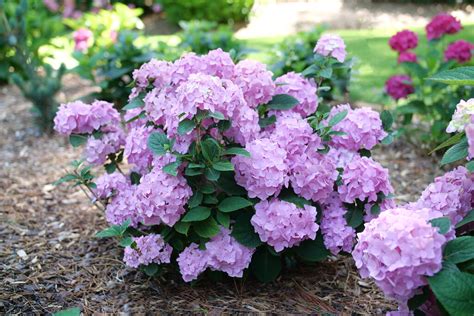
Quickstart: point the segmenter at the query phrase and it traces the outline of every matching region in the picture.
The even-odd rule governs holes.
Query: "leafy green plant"
[[[233,24],[247,21],[249,15],[254,3],[254,0],[216,0],[212,1],[202,0],[161,0],[166,16],[172,23],[179,23],[180,21],[199,20],[204,20],[213,21],[226,24]]]
[[[236,39],[234,37],[232,29],[228,26],[219,25],[215,22],[209,21],[200,21],[194,20],[192,21],[183,21],[178,24],[183,28],[179,35],[181,40],[179,47],[200,54],[206,54],[211,50],[219,48],[227,52],[230,52],[236,59],[240,59],[243,57],[242,44]]]
[[[62,65],[57,71],[44,62],[44,57],[40,53],[40,47],[48,43],[54,35],[58,35],[64,29],[55,23],[59,21],[55,17],[49,18],[42,10],[36,11],[39,2],[34,1],[30,7],[28,1],[23,0],[19,3],[14,2],[6,4],[0,0],[0,52],[5,58],[0,68],[2,77],[9,79],[19,87],[25,98],[32,102],[34,114],[40,127],[44,130],[50,130],[57,107],[55,97],[61,86],[61,79],[66,69]]]
[[[324,27],[317,27],[310,31],[301,32],[294,36],[290,36],[274,47],[273,53],[271,69],[276,76],[280,76],[289,72],[302,72],[310,66],[323,60],[313,53],[315,45],[324,30]],[[351,74],[351,70],[353,63],[353,59],[349,59],[342,63],[338,63],[334,62],[326,68],[326,73],[319,85],[318,95],[327,101],[338,100],[344,99],[348,92]]]

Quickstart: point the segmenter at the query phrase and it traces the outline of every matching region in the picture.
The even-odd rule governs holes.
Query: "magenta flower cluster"
[[[404,98],[411,94],[415,92],[414,86],[410,77],[406,75],[392,75],[387,81],[385,85],[385,92],[394,99],[397,100]]]
[[[390,47],[394,50],[400,53],[402,53],[408,51],[408,50],[416,48],[418,44],[418,38],[417,34],[412,31],[408,30],[405,30],[398,32],[390,38],[389,43]]]
[[[462,27],[460,21],[453,16],[447,13],[441,13],[432,18],[432,19],[425,27],[427,35],[428,40],[433,40],[440,39],[443,35],[448,34],[454,34],[460,31]]]
[[[470,61],[472,57],[472,52],[474,49],[474,44],[464,40],[458,40],[448,45],[448,46],[444,52],[444,57],[446,61],[454,60],[460,63],[465,63]]]

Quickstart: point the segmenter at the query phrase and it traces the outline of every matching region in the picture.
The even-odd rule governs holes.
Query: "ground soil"
[[[29,105],[12,86],[0,87],[0,197],[0,314],[27,313],[46,314],[78,305],[84,313],[143,313],[153,311],[179,313],[183,312],[216,313],[253,313],[263,312],[300,314],[317,313],[374,315],[395,308],[395,303],[385,299],[372,282],[360,279],[351,259],[343,256],[332,258],[329,262],[295,269],[271,284],[263,285],[251,280],[226,281],[218,283],[207,281],[191,286],[176,278],[150,279],[141,272],[126,268],[121,260],[122,252],[113,240],[96,239],[95,232],[107,227],[102,212],[92,206],[78,188],[56,187],[50,184],[62,175],[69,162],[78,157],[80,153],[68,145],[65,139],[56,135],[38,135],[32,123]],[[404,202],[416,199],[418,194],[440,172],[435,161],[412,146],[400,143],[376,149],[374,157],[390,170],[398,201]],[[64,81],[65,85],[64,93],[60,96],[63,100],[71,100],[87,93],[90,88],[76,77],[67,76]]]

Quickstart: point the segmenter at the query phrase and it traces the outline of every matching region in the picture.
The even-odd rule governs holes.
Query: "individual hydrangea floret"
[[[394,50],[399,52],[400,53],[406,52],[407,50],[416,48],[418,44],[418,38],[417,34],[412,31],[408,30],[404,30],[398,32],[390,38],[389,43],[390,47]]]
[[[290,179],[291,186],[296,194],[301,195],[303,198],[317,202],[326,199],[333,190],[334,184],[338,177],[338,173],[334,159],[331,156],[318,153],[315,148],[309,146],[307,151],[300,155],[294,157],[293,163],[291,168]]]
[[[467,124],[471,121],[471,117],[474,116],[474,97],[466,101],[462,100],[457,104],[456,109],[448,126],[446,130],[447,133],[462,132]]]
[[[286,163],[286,151],[278,146],[278,144],[267,138],[262,138],[251,142],[246,145],[245,149],[250,153],[251,157],[236,156],[231,160],[235,167],[235,179],[237,183],[248,191],[248,195],[252,198],[257,197],[261,199],[265,199],[275,194],[279,193],[283,186],[287,186],[288,182],[288,167]]]
[[[343,132],[345,135],[337,135],[332,138],[332,144],[336,147],[342,147],[354,151],[362,149],[370,150],[388,135],[383,129],[382,121],[381,121],[379,113],[369,108],[365,108],[351,109],[349,104],[344,104],[332,108],[330,112],[328,120],[329,120],[337,114],[347,109],[348,113],[347,116],[340,122],[333,127],[333,130]]]
[[[402,63],[406,62],[415,63],[417,62],[417,56],[415,53],[407,51],[400,53],[397,60],[398,63]]]
[[[192,243],[182,251],[179,255],[177,259],[178,264],[180,272],[184,281],[189,282],[195,280],[203,272],[208,268],[208,261],[207,251],[199,249],[199,245]]]
[[[296,112],[300,114],[304,117],[311,115],[316,111],[318,105],[317,88],[316,84],[313,79],[306,79],[299,74],[292,72],[286,74],[275,79],[276,89],[274,94],[287,94],[292,96],[298,100],[299,104],[294,107],[289,111]],[[288,111],[282,111],[283,114]]]
[[[324,56],[330,56],[336,59],[342,63],[344,62],[347,54],[346,50],[346,46],[343,40],[340,36],[336,35],[327,34],[320,37],[314,49],[314,52]]]
[[[363,278],[371,277],[387,296],[398,300],[403,306],[415,294],[417,289],[427,283],[426,277],[434,275],[442,268],[442,248],[447,238],[439,233],[437,227],[433,227],[420,212],[414,212],[406,209],[398,208],[385,211],[377,218],[366,224],[364,232],[358,234],[358,242],[352,254],[356,265]]]
[[[468,170],[464,167],[461,166],[435,179],[433,183],[428,186],[422,193],[421,197],[417,202],[418,207],[427,208],[432,210],[441,212],[445,216],[449,217],[452,224],[456,224],[463,219],[466,214],[471,210],[471,198],[473,190],[473,181]]]
[[[94,101],[91,105],[78,101],[69,103],[61,104],[54,119],[54,127],[56,131],[63,135],[80,134],[89,134],[105,125],[115,125],[119,123],[120,119],[120,114],[114,109],[113,104],[103,101]]]
[[[337,193],[332,193],[329,198],[324,201],[320,228],[326,248],[330,250],[332,254],[337,255],[340,251],[351,252],[355,238],[355,229],[348,225],[345,215],[347,211],[344,206]]]
[[[122,129],[111,126],[103,129],[104,133],[100,137],[92,136],[88,137],[84,153],[86,158],[87,162],[92,165],[100,165],[105,163],[109,155],[117,152],[125,143],[125,135]]]
[[[395,100],[399,100],[400,99],[405,98],[409,95],[415,92],[415,90],[413,86],[412,81],[410,77],[406,75],[394,75],[389,78],[385,84],[385,92]]]
[[[447,13],[441,13],[432,18],[432,19],[425,27],[427,35],[428,40],[433,40],[441,38],[444,34],[454,34],[458,32],[462,27],[460,21],[453,16]]]
[[[110,174],[106,173],[101,176],[95,180],[96,188],[94,189],[94,193],[98,199],[105,199],[111,197],[116,193],[120,192],[128,188],[130,184],[126,177],[120,172],[117,171]]]
[[[393,189],[390,183],[388,170],[384,168],[378,163],[371,158],[365,157],[359,157],[361,158],[356,158],[345,167],[342,176],[342,184],[338,187],[338,191],[343,202],[348,203],[353,203],[357,199],[361,201],[372,202],[377,201],[379,193],[383,193],[386,196],[393,192]]]
[[[153,159],[153,155],[149,148],[147,143],[149,136],[154,130],[152,126],[141,126],[130,129],[125,141],[124,151],[124,155],[127,159],[128,163],[135,165],[137,171],[141,171],[145,173],[150,166]]]
[[[143,219],[145,224],[156,224],[163,223],[169,226],[173,226],[178,221],[180,217],[185,211],[184,206],[192,195],[192,191],[183,175],[173,176],[168,174],[159,169],[155,169],[141,178],[140,183],[137,188],[136,197],[138,201],[138,209],[139,213]]]
[[[170,263],[171,254],[173,249],[170,245],[165,243],[164,239],[158,234],[150,234],[150,235],[138,237],[133,237],[133,241],[136,247],[127,246],[124,251],[124,261],[129,267],[136,268],[141,265],[145,266],[154,263],[160,264],[165,263]]]
[[[448,46],[444,52],[444,57],[446,61],[455,60],[460,63],[465,63],[470,61],[472,56],[472,52],[474,49],[474,44],[464,40],[458,40],[448,45]]]
[[[255,214],[251,219],[251,223],[261,240],[274,247],[275,251],[279,252],[286,248],[290,248],[300,243],[301,241],[309,239],[314,240],[316,237],[316,233],[319,227],[316,223],[316,219],[317,211],[315,207],[306,205],[302,208],[297,207],[295,204],[273,198],[271,201],[261,201],[255,205]]]
[[[275,84],[272,79],[273,73],[267,70],[264,64],[251,60],[243,60],[236,65],[234,77],[233,81],[241,88],[245,99],[249,107],[255,108],[259,105],[268,103],[272,98],[275,93]]]
[[[221,232],[206,243],[206,251],[209,267],[213,270],[221,271],[226,273],[231,277],[242,277],[244,269],[248,268],[255,250],[242,245],[234,238],[230,234],[230,230],[221,227]]]

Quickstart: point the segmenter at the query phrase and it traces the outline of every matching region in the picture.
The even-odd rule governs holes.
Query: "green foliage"
[[[166,16],[172,23],[178,23],[181,21],[187,21],[195,19],[213,21],[226,24],[233,24],[247,21],[249,14],[254,3],[254,0],[215,0],[211,1],[203,0],[161,0]]]
[[[442,53],[448,43],[444,40],[428,42],[428,49],[421,54],[417,52],[418,63],[407,62],[399,64],[403,71],[411,77],[415,91],[406,98],[399,101],[395,113],[403,126],[401,130],[410,138],[412,134],[420,141],[431,146],[435,143],[448,139],[448,134],[445,133],[446,128],[451,119],[457,104],[461,99],[466,100],[472,97],[474,93],[474,88],[469,85],[469,77],[472,73],[472,67],[461,67],[454,61],[444,61]],[[419,117],[425,124],[412,125],[413,117]]]
[[[194,20],[189,22],[181,21],[179,24],[183,31],[178,34],[181,40],[179,47],[185,50],[194,52],[198,54],[206,54],[211,50],[219,48],[230,53],[235,59],[239,60],[243,57],[244,53],[243,47],[241,42],[234,38],[233,30],[228,26],[219,25],[215,22]]]
[[[61,88],[61,79],[66,69],[62,66],[57,70],[44,62],[45,55],[40,54],[40,48],[50,43],[53,37],[60,35],[65,30],[58,19],[49,15],[45,10],[41,1],[12,1],[0,3],[0,60],[2,60],[0,68],[0,80],[10,80],[18,86],[25,98],[32,102],[34,115],[40,128],[45,131],[51,130],[53,120],[58,104],[54,97]]]
[[[257,250],[257,252],[253,255],[253,259],[250,268],[253,273],[259,281],[266,283],[273,281],[279,275],[282,268],[281,259],[280,257],[273,254],[266,247],[262,247]]]
[[[277,45],[272,49],[273,53],[271,69],[276,76],[280,76],[289,72],[303,73],[303,75],[313,75],[317,72],[323,78],[318,86],[319,88],[318,95],[326,101],[331,101],[335,99],[342,99],[343,96],[348,93],[351,73],[352,60],[348,60],[343,63],[317,64],[318,62],[324,60],[318,58],[313,52],[315,46],[324,29],[323,27],[317,27],[310,31],[306,32],[301,32],[294,36],[290,36]],[[311,65],[313,67],[308,69]]]
[[[72,20],[66,20],[65,23],[74,30],[86,28],[92,32],[93,38],[86,52],[74,51],[73,56],[79,64],[72,70],[82,77],[93,82],[100,88],[100,92],[91,94],[85,98],[104,100],[112,102],[121,109],[128,101],[131,90],[132,72],[143,64],[153,58],[172,60],[179,55],[170,49],[165,43],[160,42],[152,44],[139,40],[142,35],[143,24],[139,17],[142,13],[143,9],[132,9],[122,3],[116,3],[112,10],[102,10],[97,13],[85,13],[80,19]],[[127,109],[139,107],[143,104],[131,102],[127,104]],[[141,97],[134,100],[142,100]]]

